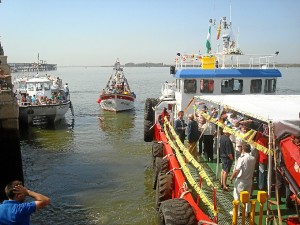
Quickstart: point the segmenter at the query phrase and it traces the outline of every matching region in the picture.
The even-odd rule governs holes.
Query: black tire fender
[[[160,172],[158,176],[156,190],[156,209],[158,210],[160,206],[161,202],[172,198],[172,193],[174,188],[173,173],[165,174],[161,172]]]
[[[153,170],[153,189],[156,189],[156,187],[158,176],[160,172],[164,174],[168,172],[169,170],[169,160],[170,159],[166,158],[155,157],[154,161]]]
[[[153,98],[147,98],[145,103],[144,112],[144,119],[147,120],[154,121],[154,111],[152,107],[156,105],[153,104],[155,103],[155,99]]]
[[[162,158],[160,157],[155,157],[153,163],[153,178],[152,187],[154,190],[155,188],[156,190],[157,182],[158,175],[161,170],[162,162]]]
[[[148,120],[144,120],[144,141],[147,142],[152,142],[153,140],[154,133],[153,130],[153,122]]]
[[[198,223],[197,222],[193,209],[189,203],[189,202],[182,198],[177,198],[173,199],[170,199],[165,201],[161,203],[159,210],[160,221],[160,225],[195,225]]]
[[[154,142],[152,146],[152,155],[154,158],[157,157],[163,157],[163,150],[164,146],[162,142]]]

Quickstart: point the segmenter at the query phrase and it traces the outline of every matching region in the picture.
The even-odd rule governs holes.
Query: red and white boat
[[[117,112],[121,111],[130,110],[134,108],[134,103],[136,96],[134,92],[132,92],[130,88],[127,80],[124,74],[123,69],[118,59],[116,60],[114,67],[113,72],[110,77],[105,88],[103,90],[97,102],[99,103],[101,108],[104,110]]]

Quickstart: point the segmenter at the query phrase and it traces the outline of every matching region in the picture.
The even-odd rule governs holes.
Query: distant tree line
[[[127,63],[126,62],[125,67],[160,67],[169,66],[162,63],[151,63],[145,62],[147,63]]]

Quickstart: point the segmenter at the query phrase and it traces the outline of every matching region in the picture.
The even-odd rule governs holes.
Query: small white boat
[[[16,88],[19,107],[19,117],[20,123],[33,125],[43,123],[52,123],[64,118],[64,117],[70,107],[73,116],[74,114],[72,104],[70,100],[67,83],[63,88],[62,81],[58,76],[57,79],[47,76],[41,77],[37,74],[34,78],[25,79],[21,80],[17,80],[17,82],[20,86],[20,89]]]
[[[135,93],[131,91],[127,80],[124,74],[123,69],[120,64],[119,60],[117,60],[114,66],[113,72],[109,79],[107,84],[100,95],[100,96],[97,102],[99,103],[101,108],[104,110],[116,112],[130,110],[134,108],[134,102],[136,97]]]

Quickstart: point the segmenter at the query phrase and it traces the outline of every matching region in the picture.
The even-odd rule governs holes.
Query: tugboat
[[[239,49],[231,35],[231,22],[227,24],[226,17],[223,17],[218,28],[218,37],[223,29],[223,48],[221,52],[211,53],[210,37],[211,27],[215,24],[210,20],[206,54],[184,54],[178,53],[175,59],[175,66],[171,66],[170,73],[174,78],[174,82],[163,84],[161,97],[146,99],[144,111],[144,141],[149,142],[154,141],[152,148],[153,176],[153,187],[156,191],[156,207],[159,212],[161,224],[169,225],[174,224],[238,224],[238,220],[244,224],[246,219],[244,206],[242,218],[238,217],[238,204],[245,205],[236,200],[234,208],[232,204],[233,196],[228,192],[219,190],[220,182],[218,177],[220,172],[219,147],[220,131],[226,131],[236,138],[250,144],[256,151],[264,153],[268,159],[267,169],[268,173],[266,191],[257,191],[257,201],[262,207],[265,203],[268,208],[266,218],[267,223],[276,220],[280,225],[284,221],[290,224],[300,224],[297,205],[300,201],[299,174],[299,160],[300,150],[299,146],[300,132],[299,104],[300,100],[300,95],[276,95],[276,88],[277,78],[281,78],[281,73],[276,67],[272,60],[278,53],[260,56],[254,55],[246,55]],[[204,117],[208,123],[214,124],[218,129],[215,141],[216,156],[212,162],[199,161],[193,157],[178,137],[172,125],[173,125],[179,111],[185,114],[191,114]],[[288,216],[281,213],[282,207],[278,189],[278,179],[279,173],[289,185],[294,200],[296,211],[295,216]],[[263,218],[263,206],[256,214],[255,201],[253,201],[249,221],[253,223],[257,219],[261,222]],[[234,113],[237,124],[247,124],[248,132],[244,135],[240,135],[237,128],[229,118]],[[250,200],[249,192],[241,197],[240,201],[244,203]],[[167,108],[169,117],[163,117],[161,112],[165,112]],[[261,141],[262,136],[268,141],[264,145]],[[278,103],[286,105],[286,107],[281,106],[279,111]],[[204,135],[205,127],[200,136]],[[232,208],[233,216],[229,213]],[[227,119],[221,115],[228,115]],[[275,195],[274,190],[274,179],[275,181]],[[274,167],[277,172],[273,171]]]
[[[129,84],[124,74],[124,72],[118,59],[117,60],[114,65],[113,72],[110,77],[105,88],[103,90],[97,102],[103,110],[118,112],[128,110],[130,110],[134,108],[134,102],[136,97],[135,93],[130,90]]]

